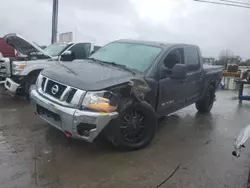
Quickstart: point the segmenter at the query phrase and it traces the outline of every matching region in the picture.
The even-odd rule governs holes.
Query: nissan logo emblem
[[[54,85],[51,90],[52,94],[55,95],[56,95],[59,90],[59,89],[58,85]]]

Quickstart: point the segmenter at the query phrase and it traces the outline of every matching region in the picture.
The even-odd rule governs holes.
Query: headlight
[[[98,111],[105,112],[112,112],[116,110],[118,105],[118,97],[114,94],[112,92],[106,91],[100,91],[96,92],[88,92],[85,97],[82,104],[82,107]]]
[[[13,62],[12,65],[13,74],[15,75],[20,74],[21,71],[25,68],[26,64],[25,63],[21,63]]]

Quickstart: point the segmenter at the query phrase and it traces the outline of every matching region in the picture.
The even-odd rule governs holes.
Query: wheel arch
[[[37,69],[33,70],[27,74],[27,77],[34,76],[32,75],[37,75],[44,69]]]

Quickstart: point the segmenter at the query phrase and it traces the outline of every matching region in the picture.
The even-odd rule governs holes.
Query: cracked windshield
[[[250,0],[74,0],[70,1],[66,0],[0,0],[0,173],[0,188],[193,188],[250,188],[250,23]]]

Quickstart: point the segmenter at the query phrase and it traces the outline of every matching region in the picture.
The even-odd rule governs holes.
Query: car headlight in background
[[[12,65],[12,73],[15,75],[21,74],[19,73],[25,68],[26,64],[24,63],[17,62],[13,62]]]
[[[83,102],[82,103],[82,107],[98,111],[103,112],[112,112],[116,110],[117,110],[118,104],[118,98],[116,95],[109,91],[99,91],[97,92],[88,92],[84,98]]]

